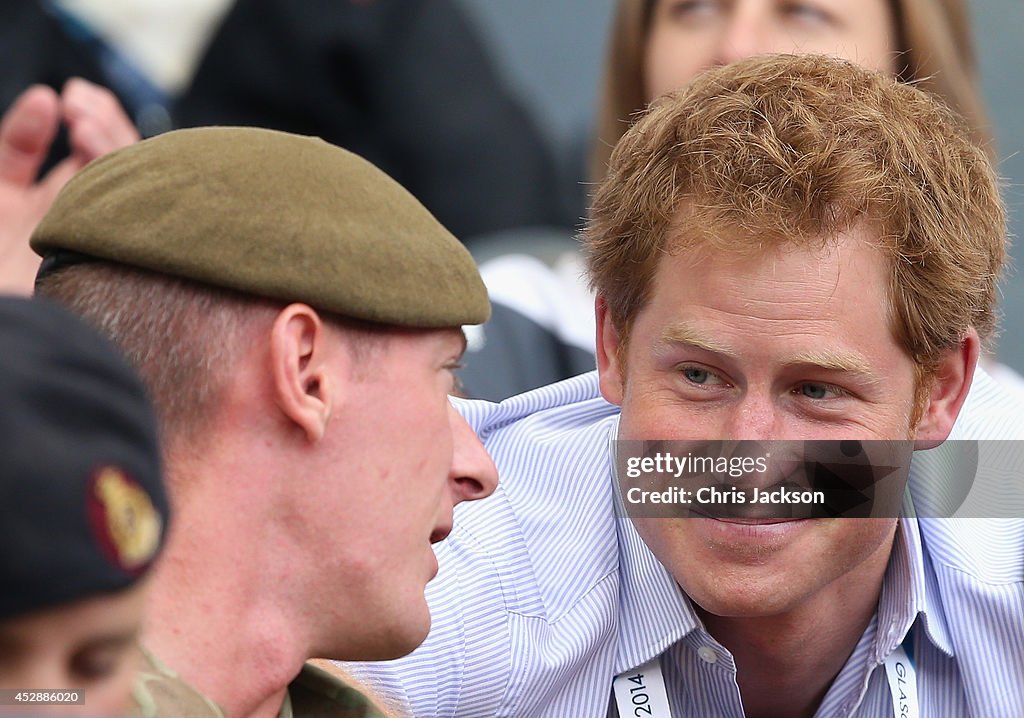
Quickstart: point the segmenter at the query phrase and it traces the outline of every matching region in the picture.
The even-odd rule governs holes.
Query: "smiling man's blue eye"
[[[825,385],[819,384],[801,384],[801,393],[808,398],[817,399],[824,399],[828,394],[828,389]]]
[[[690,381],[697,384],[702,384],[707,383],[711,375],[707,370],[692,367],[688,367],[683,370],[684,376]]]

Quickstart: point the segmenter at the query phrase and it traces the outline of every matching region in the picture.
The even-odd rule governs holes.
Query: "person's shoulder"
[[[950,440],[965,440],[1024,439],[1024,397],[1019,390],[993,378],[985,369],[979,366],[976,371],[968,396],[950,435]]]
[[[572,431],[584,429],[618,415],[619,408],[607,402],[600,394],[597,371],[592,371],[510,397],[499,403],[475,400],[455,400],[457,407],[485,443],[497,436],[529,434],[544,434],[550,431]]]
[[[948,440],[934,449],[915,453],[909,484],[929,559],[939,573],[947,575],[951,584],[975,583],[979,586],[1024,586],[1024,459],[1024,401],[979,367],[966,402]]]
[[[919,523],[930,560],[937,569],[947,569],[955,572],[960,578],[990,586],[1006,586],[1016,584],[1024,591],[1024,518],[921,518]]]
[[[599,523],[601,514],[611,515],[613,506],[612,445],[616,432],[620,409],[601,398],[596,372],[591,372],[507,399],[499,404],[474,403],[460,406],[495,462],[499,476],[499,487],[490,499],[459,506],[455,512],[467,529],[481,521],[483,525],[492,525],[503,513],[529,537],[534,524],[556,524],[555,529],[570,525],[577,516]],[[545,530],[544,545],[549,545],[550,530]],[[555,511],[559,521],[549,515]]]
[[[147,649],[142,648],[142,664],[136,677],[132,692],[133,705],[129,715],[145,718],[156,718],[186,716],[193,716],[197,718],[226,718],[222,709],[182,679]]]
[[[314,664],[307,662],[297,677],[289,684],[288,693],[293,718],[385,718],[385,714],[364,694],[339,675]]]

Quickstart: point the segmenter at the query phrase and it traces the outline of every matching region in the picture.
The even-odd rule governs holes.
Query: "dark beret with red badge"
[[[0,620],[130,587],[145,574],[160,551],[168,522],[168,502],[162,482],[156,420],[142,383],[111,343],[61,308],[45,301],[0,296],[0,584]]]

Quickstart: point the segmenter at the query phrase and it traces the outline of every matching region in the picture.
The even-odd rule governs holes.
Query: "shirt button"
[[[707,664],[714,664],[717,662],[718,658],[717,652],[712,648],[708,646],[702,646],[696,651],[700,659]]]

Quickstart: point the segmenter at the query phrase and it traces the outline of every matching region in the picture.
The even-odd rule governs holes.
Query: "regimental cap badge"
[[[149,495],[142,486],[118,467],[107,465],[97,470],[90,481],[88,502],[90,519],[93,531],[108,558],[117,566],[128,573],[136,574],[145,569],[156,554],[160,544],[163,522]]]

